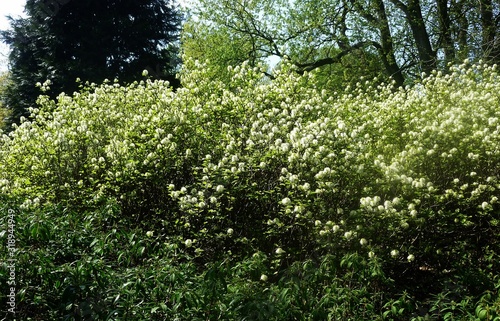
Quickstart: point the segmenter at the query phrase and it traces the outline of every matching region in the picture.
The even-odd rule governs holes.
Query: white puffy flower
[[[217,185],[216,190],[216,192],[220,193],[221,192],[224,190],[224,186],[222,185]]]
[[[367,245],[368,242],[367,241],[365,238],[361,238],[363,239],[360,239],[360,244],[363,246]]]
[[[399,251],[395,249],[391,251],[390,254],[392,257],[397,257],[399,255]]]
[[[409,254],[407,258],[408,262],[411,262],[415,260],[415,256],[413,254]]]
[[[229,228],[228,230],[227,228],[227,233],[228,235],[232,235],[234,232],[235,231],[231,228]]]
[[[339,225],[335,225],[332,227],[332,231],[334,232],[338,232],[340,230],[340,226]]]
[[[268,280],[268,276],[264,274],[262,274],[260,278],[261,281],[266,282]]]
[[[286,198],[282,199],[281,203],[284,205],[287,205],[291,203],[291,200],[289,198]]]
[[[277,248],[275,252],[276,254],[280,255],[285,253],[285,251],[281,248]]]
[[[187,247],[191,247],[193,243],[191,239],[186,239],[185,242],[185,246]]]

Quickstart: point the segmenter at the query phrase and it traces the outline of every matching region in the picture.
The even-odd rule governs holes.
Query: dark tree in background
[[[1,33],[2,39],[11,47],[10,62],[10,81],[3,97],[4,103],[13,111],[9,123],[17,123],[21,116],[29,116],[28,108],[34,105],[40,91],[36,86],[37,82],[51,81],[51,89],[48,94],[54,98],[61,92],[72,93],[78,89],[77,78],[86,81],[100,83],[106,79],[112,80],[116,78],[122,83],[128,83],[140,78],[143,70],[148,70],[151,77],[169,80],[174,86],[179,85],[174,75],[180,62],[178,51],[178,40],[181,24],[181,14],[174,1],[168,0],[28,0],[25,7],[27,18],[11,19],[11,29]]]

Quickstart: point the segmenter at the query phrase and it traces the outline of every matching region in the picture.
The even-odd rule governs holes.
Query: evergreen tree
[[[28,108],[34,105],[40,92],[35,83],[50,80],[52,84],[49,95],[54,98],[61,92],[71,93],[78,89],[77,78],[86,81],[99,83],[107,79],[117,79],[123,83],[131,82],[141,76],[143,70],[149,70],[151,76],[168,80],[176,87],[175,71],[180,62],[177,49],[181,18],[178,8],[172,0],[53,0],[48,2],[41,0],[27,0],[25,11],[27,18],[11,19],[11,29],[1,32],[2,39],[12,48],[9,59],[11,80],[3,96],[3,101],[12,111],[11,123],[18,122],[21,116],[29,116]]]

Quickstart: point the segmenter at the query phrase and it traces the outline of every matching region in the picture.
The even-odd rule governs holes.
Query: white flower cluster
[[[281,233],[294,224],[307,225],[328,246],[338,243],[361,247],[369,253],[381,253],[398,258],[400,248],[410,262],[420,255],[410,253],[410,240],[399,236],[412,234],[412,228],[424,226],[427,217],[466,204],[485,215],[498,210],[500,147],[500,84],[494,68],[482,68],[483,82],[458,68],[446,76],[432,76],[415,88],[399,90],[386,86],[364,92],[358,91],[335,97],[318,90],[312,72],[302,76],[284,70],[274,81],[264,82],[260,69],[245,65],[231,69],[232,81],[228,84],[210,80],[201,63],[187,62],[182,74],[183,87],[174,92],[162,81],[140,81],[126,87],[110,84],[94,86],[71,97],[61,95],[57,103],[41,96],[34,122],[26,121],[8,136],[4,135],[0,143],[0,191],[33,199],[43,191],[45,200],[51,201],[62,195],[92,202],[107,197],[128,198],[152,188],[179,206],[179,217],[192,217],[210,236],[210,227],[223,228],[235,237],[248,231],[233,233],[234,222],[260,216],[271,233]],[[244,199],[264,213],[248,213],[243,205],[236,203]],[[190,248],[194,241],[186,238],[185,245]]]

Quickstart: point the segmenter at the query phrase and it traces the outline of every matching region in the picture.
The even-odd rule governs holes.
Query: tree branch
[[[343,57],[355,50],[371,45],[378,49],[382,47],[377,42],[371,41],[366,41],[364,42],[360,42],[353,45],[343,50],[333,57],[329,57],[317,60],[313,62],[309,63],[300,63],[296,62],[294,63],[299,69],[298,73],[302,74],[323,66],[332,64],[339,63]]]
[[[406,14],[408,13],[408,9],[407,5],[406,5],[402,2],[398,0],[390,0],[392,3]]]

